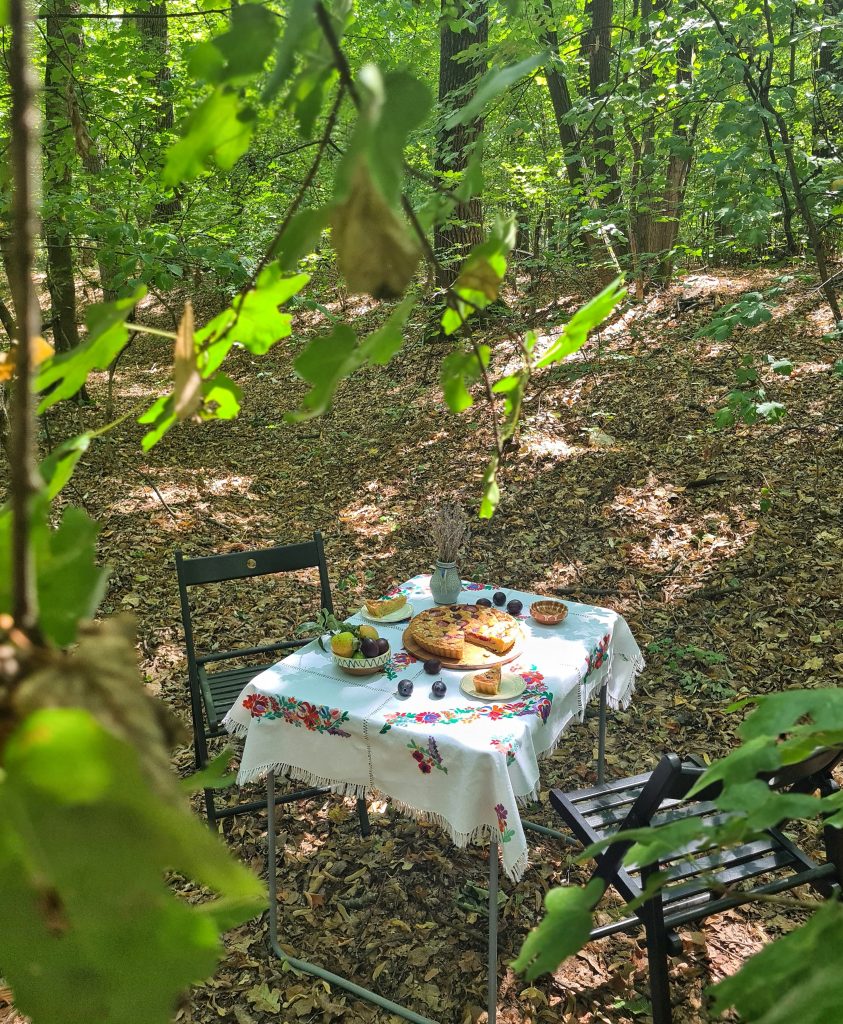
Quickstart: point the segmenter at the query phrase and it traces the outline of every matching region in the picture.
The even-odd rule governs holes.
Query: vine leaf
[[[514,970],[524,973],[527,980],[533,980],[541,974],[555,969],[563,960],[577,952],[587,943],[592,925],[592,912],[605,890],[605,883],[594,878],[584,887],[561,887],[550,890],[545,898],[546,915],[539,925],[530,932],[522,947],[519,956],[512,965]]]
[[[106,369],[123,349],[130,338],[124,322],[135,306],[146,293],[145,287],[140,286],[130,296],[108,303],[90,306],[86,312],[88,336],[84,342],[70,352],[56,354],[40,366],[34,387],[40,391],[47,391],[41,401],[38,411],[42,413],[60,401],[75,395],[84,384],[90,371]]]
[[[25,719],[7,742],[0,788],[0,897],[5,911],[0,919],[0,959],[15,994],[16,1008],[41,1024],[72,1024],[79,1019],[79,1005],[69,994],[83,992],[86,1018],[120,1024],[164,1024],[170,1020],[178,998],[187,987],[212,973],[221,950],[218,931],[253,917],[265,903],[261,883],[226,853],[219,841],[185,808],[163,802],[144,777],[135,748],[111,735],[84,709],[41,709]],[[219,899],[192,905],[175,894],[164,879],[167,870],[176,870],[221,894]]]

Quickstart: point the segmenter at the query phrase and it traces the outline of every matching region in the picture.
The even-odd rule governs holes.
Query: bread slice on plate
[[[495,666],[473,676],[473,682],[475,691],[484,695],[491,696],[497,695],[500,689],[502,674],[500,666]]]

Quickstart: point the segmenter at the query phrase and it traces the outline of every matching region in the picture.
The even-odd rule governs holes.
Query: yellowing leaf
[[[197,366],[194,339],[194,319],[191,301],[187,300],[184,309],[184,313],[178,328],[174,351],[173,386],[173,410],[178,420],[182,421],[190,417],[199,408],[200,400],[201,379]]]
[[[34,368],[55,354],[54,348],[42,336],[36,336],[31,340],[30,359],[30,365]],[[0,382],[10,381],[16,372],[17,354],[17,344],[8,351],[0,354]]]
[[[816,671],[822,668],[824,662],[822,657],[815,656],[805,661],[802,668],[809,671]]]

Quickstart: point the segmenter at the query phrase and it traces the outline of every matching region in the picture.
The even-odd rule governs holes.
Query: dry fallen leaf
[[[184,307],[184,312],[178,328],[174,349],[173,388],[174,413],[180,421],[187,419],[197,410],[200,404],[201,378],[197,368],[194,338],[194,318],[191,301],[187,300]]]

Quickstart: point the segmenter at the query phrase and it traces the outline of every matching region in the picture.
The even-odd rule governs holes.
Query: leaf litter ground
[[[725,709],[736,696],[797,686],[827,686],[843,680],[843,523],[839,480],[843,454],[843,383],[831,373],[840,345],[822,337],[834,324],[809,284],[793,281],[771,322],[718,343],[692,338],[718,305],[771,284],[774,272],[708,271],[633,307],[593,337],[576,358],[534,380],[522,427],[502,475],[503,501],[492,523],[478,523],[460,568],[467,577],[540,592],[565,587],[571,597],[615,608],[627,618],[649,661],[629,710],[611,714],[607,758],[612,777],[645,770],[666,750],[718,756],[734,745],[738,718]],[[420,515],[436,497],[458,498],[474,509],[492,434],[484,401],[460,417],[446,412],[435,371],[447,349],[432,325],[416,318],[400,360],[382,370],[362,372],[341,386],[331,413],[297,428],[282,419],[305,392],[291,368],[307,327],[259,361],[242,352],[229,371],[247,393],[239,421],[181,427],[145,456],[135,424],[91,447],[66,494],[103,525],[99,550],[114,569],[104,612],[132,610],[138,617],[140,659],[147,684],[186,717],[189,707],[172,551],[178,546],[190,555],[287,542],[323,530],[338,614],[432,564],[415,533]],[[371,837],[360,839],[352,801],[325,797],[280,813],[279,906],[283,946],[418,1010],[447,1024],[485,1020],[485,850],[456,850],[438,828],[409,822],[383,801],[370,802]],[[591,945],[556,974],[529,985],[506,969],[528,929],[540,919],[543,893],[554,884],[585,879],[587,873],[553,842],[531,842],[532,865],[519,885],[502,884],[499,1017],[503,1023],[551,1021],[628,1023],[649,1018],[646,954],[634,936]],[[268,955],[265,920],[230,932],[216,977],[195,988],[176,1019],[201,1024],[221,1018],[243,1024],[285,1021],[388,1022],[396,1018],[282,966]],[[678,1023],[706,1020],[704,989],[798,919],[778,908],[729,913],[684,936],[686,954],[672,962],[672,987]],[[312,580],[305,575],[279,585],[251,581],[252,592],[217,589],[200,609],[207,643],[221,648],[276,639],[314,612]],[[534,280],[529,296],[483,324],[500,373],[515,354],[501,338],[512,327],[553,335],[548,325],[596,289],[595,281]],[[712,412],[723,404],[744,355],[792,359],[791,377],[760,371],[770,399],[785,402],[789,415],[782,423],[713,431]],[[131,409],[166,387],[171,355],[167,342],[136,341],[114,377],[114,414]],[[545,764],[543,799],[529,816],[553,826],[545,794],[554,785],[571,788],[593,782],[597,719],[589,714]],[[62,406],[48,421],[53,440],[103,423],[107,384],[102,374],[90,383],[94,407]],[[243,861],[265,872],[266,830],[261,816],[228,820],[224,838]],[[193,768],[190,749],[177,750],[173,764],[184,775]],[[0,987],[0,1018],[13,1016],[9,994]],[[216,312],[197,301],[197,322]],[[185,899],[204,898],[185,886]]]

